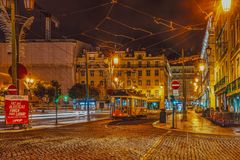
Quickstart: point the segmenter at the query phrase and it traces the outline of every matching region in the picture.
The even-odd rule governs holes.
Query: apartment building
[[[158,56],[154,56],[145,52],[147,51],[136,51],[133,53],[128,53],[124,51],[118,51],[111,55],[118,56],[118,64],[113,65],[113,57],[106,57],[101,53],[95,52],[87,52],[88,70],[88,79],[90,86],[96,87],[101,89],[102,96],[106,95],[106,90],[108,87],[109,81],[113,88],[130,89],[134,89],[144,94],[148,97],[149,105],[150,108],[164,108],[164,103],[165,99],[168,99],[169,93],[169,85],[171,77],[171,73],[167,58],[163,55]],[[83,56],[77,58],[77,81],[80,83],[86,83],[86,70],[84,66],[86,65],[86,59],[85,55],[81,55]]]

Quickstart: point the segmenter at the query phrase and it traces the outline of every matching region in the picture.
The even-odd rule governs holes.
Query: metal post
[[[54,100],[56,104],[56,109],[55,107],[56,110],[55,115],[56,113],[55,117],[56,115],[55,122],[56,126],[58,123],[58,100],[56,102],[56,99],[58,99],[57,91],[57,89],[55,86],[55,99]]]
[[[172,127],[170,128],[174,129],[175,128],[174,125],[174,118],[175,106],[173,104],[172,111]]]
[[[87,120],[90,121],[90,116],[89,101],[89,91],[88,76],[88,61],[87,52],[85,52],[85,57],[86,63],[85,61],[86,65],[86,84],[85,82],[86,86],[86,98],[87,112]]]
[[[12,82],[17,88],[17,90],[19,90],[19,86],[17,86],[17,53],[16,36],[16,32],[15,15],[15,0],[11,0],[11,19],[12,35],[11,43],[12,47]]]
[[[182,73],[183,87],[183,116],[182,121],[187,121],[187,116],[186,101],[186,89],[185,74],[185,64],[184,60],[185,54],[184,56],[184,51],[182,48],[182,61],[183,59],[182,64]]]

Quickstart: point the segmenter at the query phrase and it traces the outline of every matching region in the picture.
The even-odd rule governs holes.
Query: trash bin
[[[160,114],[160,123],[166,123],[166,113],[165,109],[161,109]]]

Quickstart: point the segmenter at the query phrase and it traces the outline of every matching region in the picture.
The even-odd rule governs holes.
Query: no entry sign
[[[18,95],[6,95],[5,98],[5,118],[6,124],[28,124],[29,118],[29,111],[28,100],[28,96]]]
[[[176,90],[180,88],[180,82],[176,80],[174,80],[171,82],[171,86],[173,90]]]
[[[17,87],[14,85],[10,85],[7,90],[9,95],[16,95],[17,93]]]

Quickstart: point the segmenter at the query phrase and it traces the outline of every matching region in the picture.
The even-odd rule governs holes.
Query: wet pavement
[[[119,121],[105,120],[71,125],[54,128],[49,128],[38,130],[34,130],[17,133],[0,133],[0,160],[30,160],[34,159],[45,160],[59,159],[61,160],[70,159],[95,160],[143,160],[148,159],[165,160],[214,160],[218,159],[235,160],[239,160],[240,150],[240,137],[236,136],[211,135],[201,134],[196,134],[156,128],[152,126],[152,123],[157,120],[158,115],[143,119]]]
[[[196,113],[192,110],[188,110],[187,119],[187,121],[182,121],[182,114],[178,113],[179,114],[175,114],[174,129],[172,129],[172,115],[168,115],[166,124],[164,123],[159,123],[159,121],[154,122],[153,125],[153,126],[158,128],[175,130],[180,131],[196,133],[209,134],[221,135],[225,135],[240,136],[240,127],[222,127],[216,124],[215,124],[207,119],[202,117],[200,113]]]

